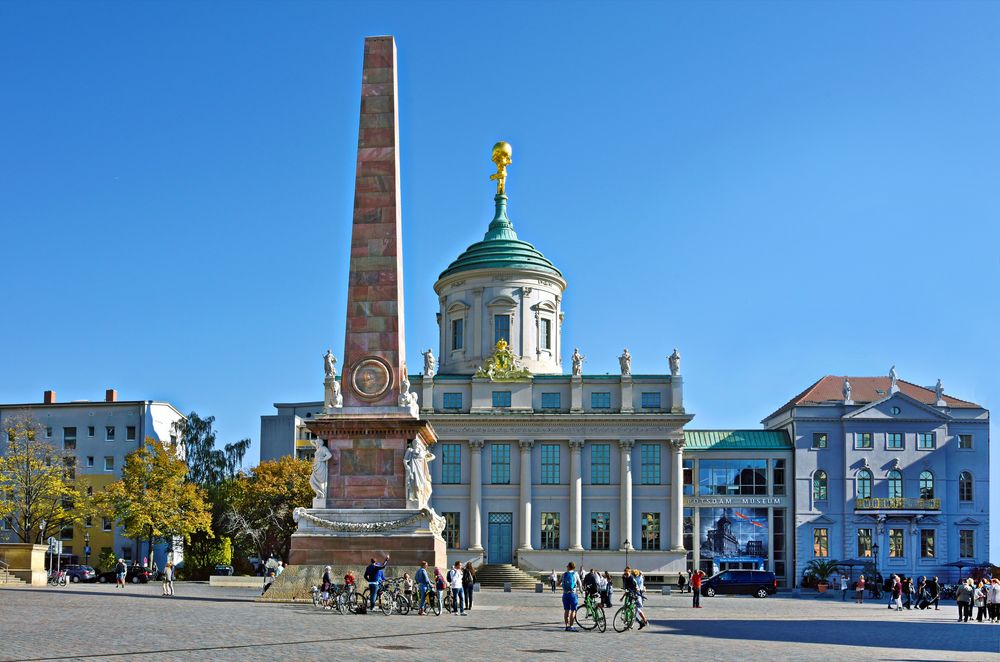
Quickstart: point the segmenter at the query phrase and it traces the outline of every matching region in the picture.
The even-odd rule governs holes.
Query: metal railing
[[[0,578],[2,578],[3,583],[9,582],[10,576],[9,565],[5,560],[0,560]]]
[[[899,498],[857,498],[855,501],[855,510],[941,510],[941,499],[903,498]]]

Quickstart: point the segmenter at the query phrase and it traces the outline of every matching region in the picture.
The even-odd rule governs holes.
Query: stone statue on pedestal
[[[573,354],[571,358],[572,364],[572,376],[582,376],[582,364],[586,357],[580,354],[578,348],[574,348]]]
[[[327,462],[333,456],[322,439],[313,439],[312,443],[315,449],[312,472],[310,479],[310,485],[314,491],[315,495],[314,502],[314,507],[325,508],[328,483],[328,471]]]
[[[845,403],[848,403],[852,401],[852,387],[847,376],[844,379],[842,390]]]
[[[325,378],[336,378],[336,366],[337,360],[329,348],[324,356],[324,362]]]
[[[939,378],[936,383],[935,388],[936,403],[944,403],[944,393],[942,380]]]
[[[324,356],[324,368],[325,372],[324,385],[324,412],[328,413],[335,408],[339,408],[343,406],[343,397],[341,393],[341,387],[336,378],[336,366],[337,360],[333,355],[329,348],[327,352]]]
[[[890,393],[896,393],[899,389],[897,383],[898,379],[898,375],[896,371],[894,364],[890,369],[889,373],[890,383]]]
[[[424,360],[424,377],[433,377],[436,371],[436,362],[432,351],[430,348],[422,353]]]
[[[631,375],[631,356],[626,346],[623,353],[619,358],[620,367],[622,375]]]
[[[668,358],[671,374],[673,376],[678,376],[680,373],[680,366],[681,356],[677,348],[674,348],[673,352]]]
[[[406,473],[406,497],[408,504],[420,509],[427,508],[432,493],[431,476],[428,465],[435,457],[428,450],[421,440],[418,438],[413,440],[404,455],[404,462]]]
[[[407,408],[415,411],[418,405],[416,393],[410,392],[410,383],[407,376],[403,375],[401,382],[399,400],[399,406]]]

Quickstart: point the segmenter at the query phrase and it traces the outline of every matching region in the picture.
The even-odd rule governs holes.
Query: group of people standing
[[[402,591],[412,601],[415,592],[417,596],[417,614],[422,616],[427,614],[429,597],[433,591],[438,603],[444,605],[445,591],[450,591],[452,598],[452,613],[463,615],[473,607],[473,597],[476,574],[471,562],[463,565],[458,560],[445,574],[437,567],[431,568],[427,561],[422,561],[412,578],[408,573],[404,573],[402,580]],[[372,558],[363,575],[369,587],[369,610],[373,611],[385,579],[385,570],[389,564],[391,558],[387,555],[381,563]],[[332,582],[329,576],[330,567],[328,565],[323,580],[323,587],[331,586]],[[348,572],[345,576],[345,586],[354,583],[353,573]]]
[[[977,609],[976,622],[1000,623],[1000,579],[994,578],[987,580],[982,578],[977,582],[969,577],[965,582],[959,585],[956,592],[956,600],[958,607],[958,622],[968,622],[972,616],[972,609],[974,605]]]

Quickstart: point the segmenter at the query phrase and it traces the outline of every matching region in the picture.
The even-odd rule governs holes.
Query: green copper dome
[[[439,279],[460,272],[487,268],[521,269],[551,274],[562,278],[561,272],[530,243],[519,240],[506,213],[507,196],[499,193],[495,198],[496,211],[483,240],[470,246],[440,274]]]

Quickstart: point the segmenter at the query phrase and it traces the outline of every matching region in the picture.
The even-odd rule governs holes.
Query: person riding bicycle
[[[636,604],[636,613],[640,620],[639,630],[643,629],[648,624],[648,620],[645,615],[643,609],[643,603],[645,591],[644,578],[640,570],[634,568],[633,573],[635,582],[636,592],[634,597]]]
[[[631,599],[634,603],[636,607],[636,614],[640,621],[639,629],[645,628],[648,622],[642,610],[642,597],[641,592],[644,587],[641,573],[636,569],[627,568],[623,575],[623,594],[621,601],[627,599]]]
[[[382,563],[377,563],[374,558],[370,558],[370,564],[366,569],[364,574],[365,578],[369,585],[370,593],[370,602],[369,609],[374,610],[377,598],[381,585],[385,578],[385,569],[388,565],[390,558],[387,554]]]

